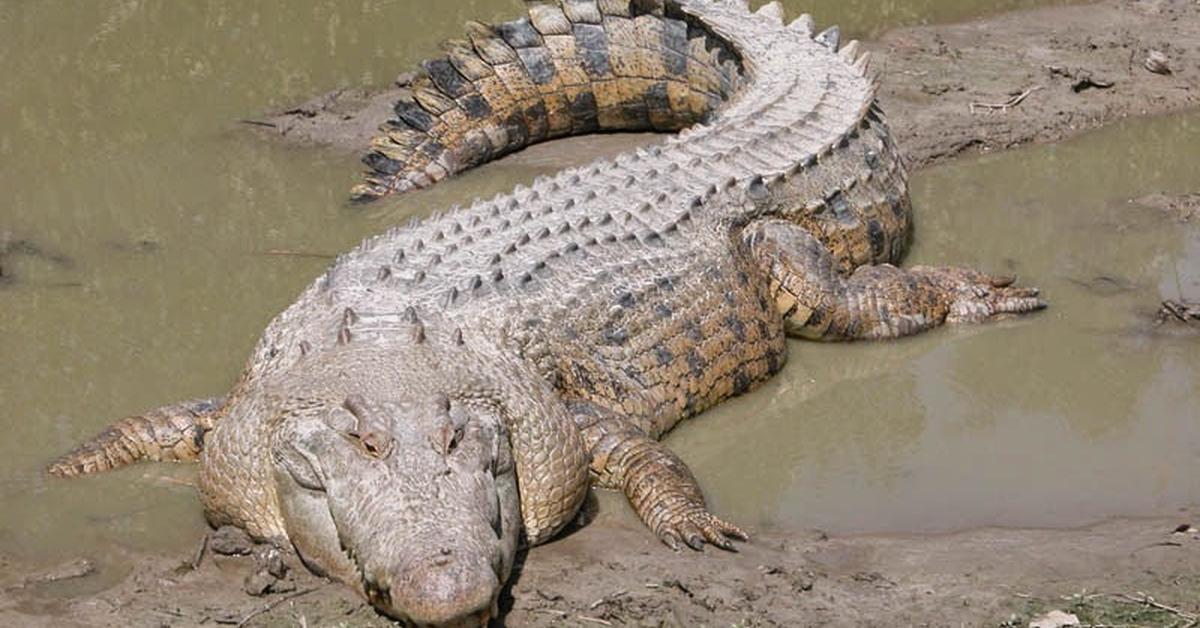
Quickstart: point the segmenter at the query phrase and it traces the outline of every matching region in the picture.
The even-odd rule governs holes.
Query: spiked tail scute
[[[799,32],[811,38],[815,31],[815,20],[811,14],[806,13],[801,15],[789,24],[789,28]]]
[[[819,34],[815,38],[816,41],[824,45],[831,50],[836,51],[838,50],[840,41],[840,29],[836,26],[832,26]]]
[[[860,52],[860,43],[856,40],[852,40],[839,50],[839,56],[847,63],[852,65],[857,58]]]
[[[782,24],[785,16],[782,4],[776,0],[775,0],[762,6],[756,13],[763,16],[767,17],[778,24]]]
[[[854,69],[860,76],[867,77],[870,70],[870,65],[872,57],[871,52],[867,51],[861,55],[854,64]]]
[[[66,478],[93,474],[118,468],[141,461],[157,461],[184,462],[196,460],[203,446],[204,436],[213,426],[224,405],[223,397],[188,401],[159,408],[144,414],[125,418],[115,423],[101,433],[50,464],[46,470],[52,476]]]

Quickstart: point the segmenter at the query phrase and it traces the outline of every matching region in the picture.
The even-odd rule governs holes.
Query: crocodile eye
[[[370,457],[383,460],[388,457],[393,449],[394,441],[388,434],[376,431],[369,431],[363,432],[351,431],[346,434],[360,449],[364,453]]]
[[[457,427],[450,425],[443,425],[430,439],[432,445],[437,452],[444,456],[448,456],[456,450],[463,439],[464,433],[463,427]]]

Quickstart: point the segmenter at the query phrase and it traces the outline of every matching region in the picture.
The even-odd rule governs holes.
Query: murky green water
[[[360,168],[353,157],[268,145],[245,133],[235,121],[337,86],[381,83],[434,49],[437,39],[458,34],[463,20],[514,15],[521,3],[501,0],[427,3],[374,0],[306,3],[262,2],[0,2],[0,249],[11,249],[0,268],[0,552],[47,560],[81,554],[116,556],[122,548],[177,548],[195,541],[203,525],[187,467],[143,466],[80,482],[49,482],[39,474],[43,463],[123,414],[184,398],[225,392],[262,329],[328,262],[322,258],[411,215],[503,189],[592,154],[590,147],[542,151],[475,172],[438,189],[361,211],[342,203]],[[1016,270],[1045,288],[1055,308],[1041,317],[984,329],[942,332],[892,345],[824,346],[797,344],[787,372],[758,394],[730,404],[677,432],[670,441],[694,466],[719,509],[749,526],[776,523],[843,530],[928,530],[987,523],[1063,525],[1114,515],[1159,512],[1200,498],[1192,475],[1200,450],[1197,342],[1140,334],[1136,309],[1183,290],[1200,294],[1200,234],[1127,207],[1122,199],[1152,191],[1196,190],[1200,181],[1190,157],[1200,136],[1200,117],[1135,122],[1069,144],[970,161],[922,174],[914,182],[920,219],[915,261],[955,261]],[[840,21],[851,33],[1035,2],[815,2],[822,23]],[[1074,282],[1102,276],[1129,283],[1127,292],[1094,294]]]
[[[1200,337],[1154,333],[1147,321],[1163,298],[1200,297],[1200,226],[1164,218],[1159,212],[1127,203],[1127,199],[1158,191],[1178,193],[1200,189],[1200,170],[1193,159],[1200,137],[1200,114],[1128,122],[1058,146],[1038,147],[967,160],[919,173],[912,182],[917,218],[916,245],[906,264],[958,263],[1017,274],[1042,289],[1053,307],[1038,315],[993,326],[944,330],[896,343],[818,346],[793,342],[790,369],[759,393],[723,406],[675,435],[671,444],[683,452],[724,511],[779,524],[800,524],[840,531],[944,530],[979,525],[1073,526],[1117,515],[1170,514],[1175,507],[1200,501],[1195,471],[1200,466]]]

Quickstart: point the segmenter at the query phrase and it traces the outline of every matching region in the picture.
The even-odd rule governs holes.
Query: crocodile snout
[[[365,582],[367,596],[372,605],[388,614],[417,626],[458,627],[486,626],[489,619],[494,616],[501,583],[492,565],[486,559],[466,560],[451,548],[443,547],[434,550],[427,559],[397,575],[388,586],[381,582]]]

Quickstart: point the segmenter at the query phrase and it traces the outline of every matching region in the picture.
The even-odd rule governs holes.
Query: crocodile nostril
[[[446,566],[449,562],[453,552],[451,548],[447,547],[443,547],[439,549],[438,553],[434,558],[433,563],[438,566]]]

